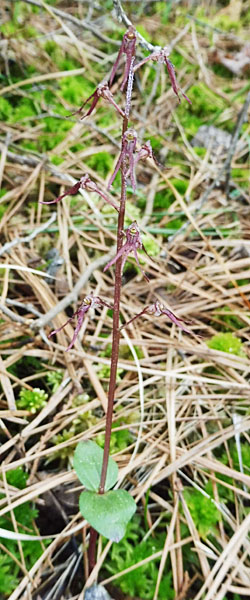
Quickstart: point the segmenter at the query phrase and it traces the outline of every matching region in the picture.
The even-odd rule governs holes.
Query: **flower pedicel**
[[[157,49],[151,54],[134,66],[134,72],[147,62],[151,60],[156,61],[161,64],[165,63],[170,79],[172,88],[178,99],[180,103],[180,100],[178,89],[179,89],[183,97],[191,104],[190,100],[182,91],[179,87],[177,83],[174,67],[172,63],[168,58],[169,54],[168,46],[164,46],[166,47]]]
[[[81,188],[90,192],[95,192],[101,197],[117,211],[119,211],[118,207],[108,198],[106,194],[102,192],[93,180],[92,181],[88,174],[85,174],[75,185],[52,201],[47,202],[43,201],[40,203],[45,204],[50,204],[57,203],[61,200],[66,196],[71,195],[76,195]]]
[[[135,320],[141,316],[145,314],[152,315],[156,317],[163,315],[165,315],[174,323],[179,327],[188,334],[192,333],[183,324],[183,320],[179,318],[171,311],[165,307],[162,303],[157,300],[156,302],[146,307],[139,313],[122,326],[120,330],[127,326]]]
[[[67,324],[73,320],[76,315],[77,317],[77,323],[75,331],[72,339],[69,345],[66,350],[67,351],[71,349],[75,342],[84,320],[86,314],[90,308],[99,308],[105,306],[111,309],[113,307],[98,297],[91,294],[86,296],[80,306],[66,322],[60,327],[49,334],[48,338],[56,334],[64,328]]]

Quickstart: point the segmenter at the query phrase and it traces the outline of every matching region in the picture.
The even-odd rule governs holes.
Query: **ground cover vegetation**
[[[1,438],[0,521],[0,598],[22,599],[89,598],[96,580],[113,598],[235,600],[248,597],[250,576],[249,553],[249,346],[250,292],[249,197],[249,46],[247,42],[249,19],[246,3],[237,1],[214,3],[125,1],[123,14],[119,2],[24,1],[2,3],[0,55],[1,65],[0,112],[1,116],[0,209],[0,434]],[[122,177],[115,167],[119,162],[121,139],[121,114],[102,97],[86,119],[80,119],[90,108],[98,85],[111,73],[113,97],[121,111],[125,108],[123,61],[111,72],[130,20],[137,29],[136,62],[144,65],[136,71],[131,106],[131,125],[138,138],[133,151],[153,149],[146,161],[129,162],[130,177],[124,227],[122,295],[120,309],[121,335],[110,451],[119,468],[119,491],[128,491],[138,507],[119,544],[99,536],[96,563],[92,573],[88,566],[89,526],[79,510],[80,485],[73,467],[74,452],[79,441],[91,441],[104,448],[112,340],[116,227]],[[192,103],[188,103],[174,84],[170,65],[148,60],[150,45],[168,47],[179,87]],[[131,231],[138,244],[126,255]],[[75,114],[89,96],[93,97],[80,114]],[[94,185],[85,178],[82,187],[78,182],[88,173]],[[77,318],[82,327],[75,336]],[[140,45],[140,34],[148,44]]]

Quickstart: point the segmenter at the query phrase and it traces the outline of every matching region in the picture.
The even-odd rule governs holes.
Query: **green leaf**
[[[114,542],[118,542],[124,537],[127,523],[130,521],[136,509],[136,504],[134,500],[126,490],[114,490],[101,495],[88,491],[82,492],[79,502],[80,510],[83,516],[96,531]]]
[[[96,492],[99,490],[103,458],[103,450],[94,442],[90,440],[85,442],[80,442],[77,446],[74,455],[74,467],[78,477],[82,484],[89,490]],[[117,481],[118,477],[118,468],[116,462],[111,458],[109,458],[105,487],[105,491],[111,489]]]

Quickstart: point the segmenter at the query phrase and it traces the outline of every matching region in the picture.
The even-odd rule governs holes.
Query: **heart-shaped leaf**
[[[100,486],[100,482],[103,459],[103,449],[98,446],[95,442],[88,440],[89,441],[80,442],[77,446],[74,455],[74,467],[78,477],[82,484],[89,490],[97,492]],[[109,458],[105,487],[105,491],[113,487],[117,481],[118,477],[118,468],[116,462],[111,458]]]
[[[136,509],[136,504],[134,500],[126,490],[114,490],[101,495],[88,491],[82,492],[79,502],[80,510],[83,516],[96,531],[114,542],[118,542],[124,537],[127,524],[132,517]]]

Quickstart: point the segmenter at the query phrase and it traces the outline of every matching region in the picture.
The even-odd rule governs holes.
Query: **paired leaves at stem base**
[[[113,459],[109,458],[104,494],[98,494],[101,475],[103,459],[103,450],[94,441],[87,441],[78,443],[74,456],[74,467],[78,477],[81,482],[87,489],[81,494],[79,503],[81,512],[84,517],[94,529],[112,541],[119,542],[125,534],[126,526],[136,510],[136,503],[127,491],[123,490],[118,490],[108,491],[116,484],[118,477],[118,469],[117,465]]]
[[[94,441],[88,440],[90,441],[80,442],[77,446],[74,455],[74,467],[78,477],[81,482],[89,491],[98,492],[100,484],[103,456],[104,451]],[[105,492],[112,488],[118,480],[118,468],[116,463],[113,459],[109,458],[105,486]]]
[[[136,504],[134,500],[127,491],[122,489],[123,490],[118,490],[110,491],[101,495],[94,492],[88,491],[82,492],[79,503],[80,511],[94,529],[109,539],[115,542],[119,542],[125,535],[127,523],[130,521],[136,509]]]

